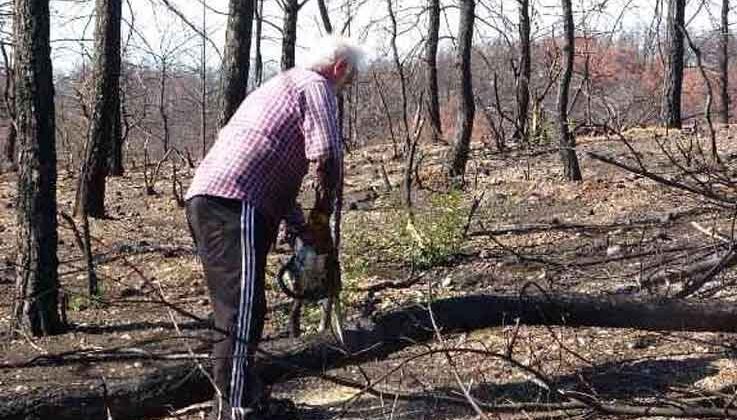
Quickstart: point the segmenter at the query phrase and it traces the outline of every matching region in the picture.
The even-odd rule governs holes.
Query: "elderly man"
[[[253,356],[262,333],[266,308],[264,289],[264,274],[267,253],[275,239],[280,220],[285,218],[298,235],[309,232],[296,199],[310,163],[316,164],[317,183],[325,202],[315,206],[325,209],[325,218],[333,217],[333,237],[337,246],[342,188],[343,155],[338,131],[336,94],[351,81],[364,59],[362,49],[343,37],[327,37],[316,43],[310,53],[310,63],[304,68],[295,68],[278,74],[248,96],[219,134],[218,138],[197,169],[186,196],[186,213],[202,264],[213,304],[216,330],[227,333],[214,346],[213,353],[216,390],[214,411],[217,419],[251,419],[263,394],[263,386],[253,370]]]

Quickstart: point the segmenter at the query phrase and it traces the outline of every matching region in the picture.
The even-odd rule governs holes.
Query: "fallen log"
[[[737,265],[737,253],[735,247],[731,246],[725,252],[717,251],[689,265],[672,268],[662,268],[649,275],[644,276],[639,279],[640,286],[652,291],[656,288],[665,286],[669,287],[675,283],[683,283],[679,291],[671,296],[678,299],[684,299],[689,297],[697,292],[719,274]]]
[[[706,211],[705,209],[699,208],[676,213],[672,212],[665,213],[656,217],[651,217],[640,219],[629,220],[607,224],[580,224],[563,222],[555,218],[548,222],[499,226],[493,229],[486,229],[469,232],[467,236],[474,237],[533,234],[536,233],[562,231],[574,230],[604,233],[618,229],[639,229],[645,226],[651,226],[666,225],[688,216],[696,216]]]
[[[586,295],[539,295],[503,296],[477,295],[437,300],[431,306],[437,325],[446,333],[461,332],[516,323],[530,325],[563,325],[572,327],[587,326],[652,330],[737,332],[737,305],[728,302],[652,301],[629,295],[590,296]],[[101,419],[109,415],[116,420],[164,416],[171,410],[207,400],[212,393],[210,383],[204,373],[191,362],[166,365],[147,375],[115,383],[97,384],[53,390],[43,390],[30,394],[0,399],[0,420],[41,419]],[[382,359],[395,352],[417,343],[432,340],[434,332],[427,307],[415,305],[377,316],[368,326],[347,329],[344,333],[345,345],[340,345],[329,335],[314,336],[299,340],[279,340],[264,346],[259,365],[264,381],[271,384],[302,376],[313,375],[336,367]]]

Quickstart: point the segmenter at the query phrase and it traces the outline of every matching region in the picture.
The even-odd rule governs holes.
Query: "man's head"
[[[310,50],[305,68],[318,72],[335,83],[336,87],[340,90],[345,86],[351,83],[357,72],[361,71],[365,65],[365,54],[364,50],[350,39],[333,35],[319,39]]]

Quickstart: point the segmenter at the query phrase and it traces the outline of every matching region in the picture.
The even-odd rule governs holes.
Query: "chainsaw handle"
[[[296,277],[293,272],[294,264],[295,264],[293,255],[279,270],[276,276],[277,283],[282,291],[289,297],[293,299],[299,299],[301,300],[305,298],[304,294],[301,295],[294,290],[289,287],[284,279],[284,277],[289,271],[293,277]]]

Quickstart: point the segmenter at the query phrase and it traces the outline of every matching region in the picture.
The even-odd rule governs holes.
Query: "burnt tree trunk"
[[[504,296],[475,295],[434,301],[431,306],[435,322],[445,334],[514,324],[518,318],[521,325],[561,325],[571,327],[590,326],[612,328],[636,328],[645,330],[737,332],[737,307],[729,302],[650,301],[627,295],[592,296],[584,295],[548,295]],[[168,415],[170,409],[183,407],[211,398],[212,386],[201,370],[189,362],[165,366],[143,377],[107,384],[107,393],[103,394],[102,386],[71,386],[63,389],[37,392],[31,395],[0,401],[0,420],[36,418],[53,418],[57,420],[105,418],[108,408],[113,419],[119,420]],[[282,340],[263,344],[270,357],[257,359],[258,370],[265,383],[272,384],[303,376],[318,375],[329,369],[381,359],[407,347],[432,340],[434,336],[433,324],[426,306],[415,305],[380,315],[364,328],[344,330],[345,345],[341,345],[329,334],[308,337],[300,340]]]
[[[730,4],[729,0],[722,0],[721,17],[721,26],[720,49],[719,63],[720,81],[720,99],[721,105],[720,122],[724,124],[728,124],[730,111],[729,84],[728,66],[729,64],[729,43],[730,37],[729,24],[729,20],[728,16]]]
[[[283,27],[282,29],[283,33],[281,63],[281,69],[286,70],[295,66],[295,53],[297,32],[298,12],[299,14],[300,5],[298,0],[285,0],[283,5],[284,9]]]
[[[530,93],[529,86],[531,74],[531,42],[530,35],[531,31],[530,24],[529,0],[519,0],[519,8],[518,12],[519,20],[518,24],[519,28],[520,45],[519,58],[519,68],[516,83],[516,102],[517,100],[516,130],[514,134],[514,138],[520,140],[527,141],[527,125],[530,97]]]
[[[207,143],[207,97],[208,93],[207,86],[207,60],[206,56],[207,52],[207,37],[206,33],[207,25],[207,4],[203,1],[202,16],[202,44],[200,50],[201,55],[200,60],[201,64],[200,69],[200,128],[201,154],[203,160],[207,153],[208,148]]]
[[[3,57],[3,61],[5,68],[5,81],[3,95],[3,100],[5,111],[3,116],[6,120],[7,128],[6,136],[3,140],[2,147],[0,151],[0,172],[4,170],[16,171],[17,167],[17,158],[16,154],[17,148],[17,132],[15,124],[16,117],[15,92],[14,94],[15,85],[14,80],[15,76],[12,68],[12,64],[7,53],[4,42],[0,41],[0,51]]]
[[[159,99],[158,110],[161,118],[163,131],[162,136],[162,144],[164,156],[165,156],[169,150],[170,142],[169,117],[168,116],[168,105],[169,101],[166,89],[167,88],[168,70],[168,60],[162,57],[159,84]]]
[[[95,35],[94,92],[94,105],[87,142],[85,161],[80,175],[79,192],[80,206],[84,206],[84,211],[89,217],[105,217],[105,201],[106,179],[110,169],[108,160],[112,158],[112,149],[120,147],[120,107],[119,84],[121,62],[120,51],[120,32],[122,0],[97,0],[96,7],[97,21]]]
[[[389,42],[391,49],[393,62],[396,69],[400,87],[399,92],[401,107],[401,124],[404,130],[404,139],[403,154],[405,157],[409,150],[411,141],[410,136],[408,109],[407,79],[404,64],[399,52],[397,41],[399,34],[399,28],[396,14],[394,8],[394,0],[386,0],[387,8],[390,24],[390,33]]]
[[[113,131],[111,135],[112,142],[108,162],[109,170],[108,175],[113,176],[124,176],[125,170],[123,160],[123,147],[125,138],[122,132],[122,114],[121,93],[119,89],[116,95],[118,99],[113,105],[113,125],[112,123]],[[120,85],[119,76],[116,80],[116,84]]]
[[[568,103],[570,86],[574,64],[574,54],[575,48],[574,27],[571,0],[562,0],[562,6],[564,21],[564,33],[562,53],[563,57],[563,70],[560,78],[557,102],[558,114],[558,124],[560,155],[564,171],[565,180],[574,181],[582,180],[582,177],[576,152],[575,138],[568,125]]]
[[[17,169],[16,155],[17,141],[17,133],[15,125],[10,117],[7,123],[7,129],[5,138],[2,144],[2,156],[0,162],[0,172],[7,170],[12,171]]]
[[[664,91],[662,109],[662,119],[665,126],[669,128],[681,128],[682,123],[681,118],[681,102],[684,66],[684,35],[681,28],[685,28],[685,0],[669,0],[667,22],[668,44],[668,51],[666,59],[666,70]]]
[[[251,37],[252,22],[254,17],[254,0],[229,0],[229,14],[226,32],[226,44],[223,62],[223,97],[221,107],[222,111],[219,120],[219,127],[225,126],[247,94],[250,59]]]
[[[442,137],[442,129],[440,117],[440,111],[438,85],[437,56],[439,39],[440,17],[440,4],[439,0],[428,0],[429,16],[427,40],[425,47],[425,59],[427,68],[426,73],[426,87],[428,94],[428,113],[433,142],[439,142]]]
[[[449,176],[454,183],[461,183],[464,176],[470,149],[470,143],[474,120],[475,106],[473,95],[471,67],[471,50],[472,46],[475,4],[475,0],[460,0],[461,15],[459,24],[458,49],[456,64],[459,70],[460,94],[456,120],[455,138],[451,153],[449,165]]]
[[[106,72],[110,90],[107,94],[111,97],[105,112],[110,114],[111,126],[109,135],[111,147],[108,160],[109,176],[120,176],[124,175],[123,154],[123,140],[121,118],[120,80],[121,76],[121,34],[122,12],[122,0],[105,0],[107,17],[105,54],[107,55],[108,64]]]
[[[257,0],[259,9],[254,11],[254,17],[256,28],[255,27],[254,66],[254,82],[256,86],[260,86],[263,81],[263,58],[261,48],[261,44],[263,28],[263,16],[264,0]]]
[[[14,312],[18,326],[34,336],[54,334],[64,329],[59,315],[58,295],[59,287],[57,245],[57,230],[55,121],[53,73],[50,55],[49,30],[49,0],[16,0],[14,28],[15,44],[15,90],[18,136],[17,224],[16,296],[14,302]]]
[[[333,33],[333,29],[331,21],[325,0],[318,0],[318,6],[320,15],[324,28],[328,34]]]

